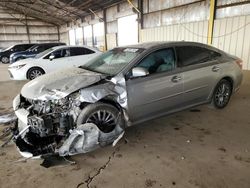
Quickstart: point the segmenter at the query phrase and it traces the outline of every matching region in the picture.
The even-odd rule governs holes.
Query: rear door
[[[213,89],[217,82],[220,72],[219,58],[221,55],[214,51],[210,50],[206,48],[195,46],[180,46],[176,47],[176,51],[178,59],[178,62],[182,70],[183,76],[184,91],[183,100],[183,105],[186,106],[202,103],[207,101]]]
[[[129,109],[129,116],[133,122],[141,121],[153,118],[177,109],[181,107],[183,87],[182,74],[178,73],[178,70],[176,66],[176,62],[175,53],[173,48],[164,48],[152,52],[140,61],[135,67],[141,67],[147,70],[149,73],[147,76],[134,78],[129,78],[127,81],[128,103]]]

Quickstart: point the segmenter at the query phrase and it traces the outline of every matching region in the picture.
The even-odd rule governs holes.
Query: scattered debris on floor
[[[155,180],[147,179],[146,179],[145,183],[145,187],[153,187],[156,183],[156,181]]]
[[[76,162],[71,160],[71,158],[69,157],[61,157],[57,155],[49,155],[45,156],[42,156],[43,161],[40,165],[46,168],[48,168],[58,166],[65,166],[72,165],[76,164]]]
[[[234,159],[235,157],[235,160],[244,162],[249,163],[250,163],[250,157],[243,157],[239,155],[235,155]]]
[[[11,114],[0,115],[0,124],[8,124],[14,122],[17,118],[15,114],[13,113],[9,113]]]
[[[227,151],[224,147],[221,147],[217,149],[221,151],[223,152],[226,152]]]
[[[10,135],[12,132],[10,127],[7,127],[3,129],[0,134],[0,139],[3,139]]]
[[[14,137],[13,133],[12,135],[13,131],[12,132],[13,128],[12,126],[9,126],[5,128],[0,132],[0,138],[3,142],[0,146],[0,148],[2,148],[6,146]]]
[[[201,112],[201,110],[199,109],[191,109],[190,112]]]

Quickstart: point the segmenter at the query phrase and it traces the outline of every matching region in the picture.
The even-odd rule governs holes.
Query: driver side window
[[[153,52],[141,61],[136,67],[140,67],[145,69],[151,74],[163,72],[167,72],[173,70],[175,67],[176,63],[174,50],[171,48],[168,48],[159,50]]]
[[[69,57],[70,55],[70,50],[68,49],[59,49],[61,50],[57,50],[51,53],[44,58],[45,59],[49,59],[52,54],[54,57],[54,59],[56,59],[64,57]]]

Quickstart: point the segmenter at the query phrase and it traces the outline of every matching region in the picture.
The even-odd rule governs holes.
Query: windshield
[[[13,48],[14,46],[15,45],[11,46],[3,50],[3,51],[7,51]]]
[[[40,58],[49,53],[53,51],[55,49],[51,48],[49,49],[48,49],[36,55],[35,58],[36,59]]]
[[[101,73],[109,75],[115,75],[118,73],[127,65],[137,56],[143,51],[143,49],[135,48],[116,48],[114,49],[109,51],[101,55],[94,59],[89,61],[87,64],[80,66],[80,68],[86,69],[92,71]]]

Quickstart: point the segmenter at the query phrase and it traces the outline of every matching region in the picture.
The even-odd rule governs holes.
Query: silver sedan
[[[232,94],[239,89],[242,79],[242,61],[238,58],[230,55],[213,47],[198,43],[186,42],[155,42],[115,48],[101,55],[87,63],[79,67],[70,68],[45,75],[27,83],[22,89],[21,93],[16,97],[13,103],[15,112],[18,118],[18,125],[15,132],[16,144],[23,155],[29,153],[28,157],[55,152],[62,156],[88,152],[98,147],[108,144],[117,142],[123,134],[126,127],[168,114],[206,103],[210,103],[220,109],[224,108],[228,103]]]

